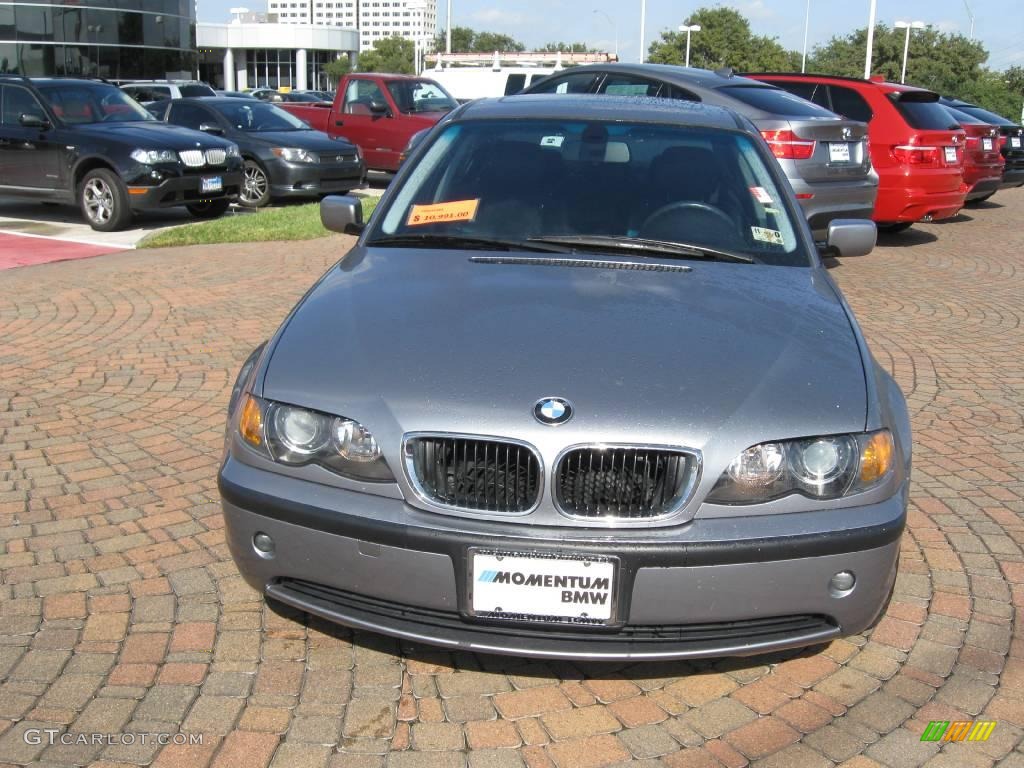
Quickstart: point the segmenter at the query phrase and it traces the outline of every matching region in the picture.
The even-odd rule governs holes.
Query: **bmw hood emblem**
[[[573,414],[573,407],[566,399],[554,397],[540,399],[534,406],[534,417],[543,424],[554,426],[565,423],[571,419]]]

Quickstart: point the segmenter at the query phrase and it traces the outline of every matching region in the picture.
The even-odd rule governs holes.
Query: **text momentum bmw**
[[[843,297],[823,267],[806,224],[771,152],[750,122],[723,108],[647,99],[555,95],[476,101],[454,111],[419,143],[366,226],[356,198],[325,199],[321,216],[330,228],[360,233],[359,241],[305,296],[272,338],[245,362],[231,397],[225,454],[219,477],[230,550],[247,582],[276,600],[346,625],[451,648],[539,657],[642,659],[744,654],[816,643],[869,628],[882,612],[893,587],[909,487],[911,440],[906,403],[894,380],[875,362]],[[872,222],[840,219],[829,224],[828,247],[844,256],[863,255],[875,245]]]

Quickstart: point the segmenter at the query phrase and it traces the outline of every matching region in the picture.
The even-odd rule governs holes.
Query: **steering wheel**
[[[639,229],[640,237],[651,237],[648,231],[668,223],[677,214],[684,211],[690,211],[716,220],[724,226],[732,243],[737,243],[739,239],[735,221],[719,208],[705,203],[689,201],[678,201],[666,205],[653,212],[643,223]],[[661,237],[651,239],[667,239]]]

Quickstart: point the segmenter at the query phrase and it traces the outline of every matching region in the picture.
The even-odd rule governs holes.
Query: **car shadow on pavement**
[[[938,236],[932,232],[915,227],[896,233],[878,232],[877,245],[881,247],[894,248],[908,248],[938,241]]]
[[[973,221],[973,217],[963,211],[961,211],[955,216],[931,222],[933,224],[940,225],[955,224]]]

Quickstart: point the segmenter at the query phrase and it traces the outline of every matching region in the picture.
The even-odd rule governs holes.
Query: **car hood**
[[[342,139],[333,139],[323,132],[314,130],[299,130],[295,131],[274,131],[238,132],[238,141],[248,143],[259,143],[275,147],[291,147],[304,149],[312,151],[322,151],[341,152],[348,151],[355,152],[355,146],[346,140]]]
[[[225,147],[232,143],[228,140],[194,130],[157,121],[111,122],[75,126],[76,132],[90,133],[105,141],[133,142],[141,149],[170,149],[178,151],[196,148]]]
[[[864,430],[867,405],[864,364],[852,323],[829,278],[819,269],[686,261],[665,263],[692,266],[692,271],[680,272],[472,262],[491,253],[393,249],[355,249],[310,292],[283,327],[262,379],[264,397],[357,419],[371,429],[394,461],[404,432],[437,431],[514,437],[537,445],[549,467],[559,451],[572,444],[597,441],[680,445],[717,453],[722,468],[741,450],[760,441]],[[539,424],[532,415],[535,402],[551,395],[566,398],[575,406],[574,419],[556,428]]]

